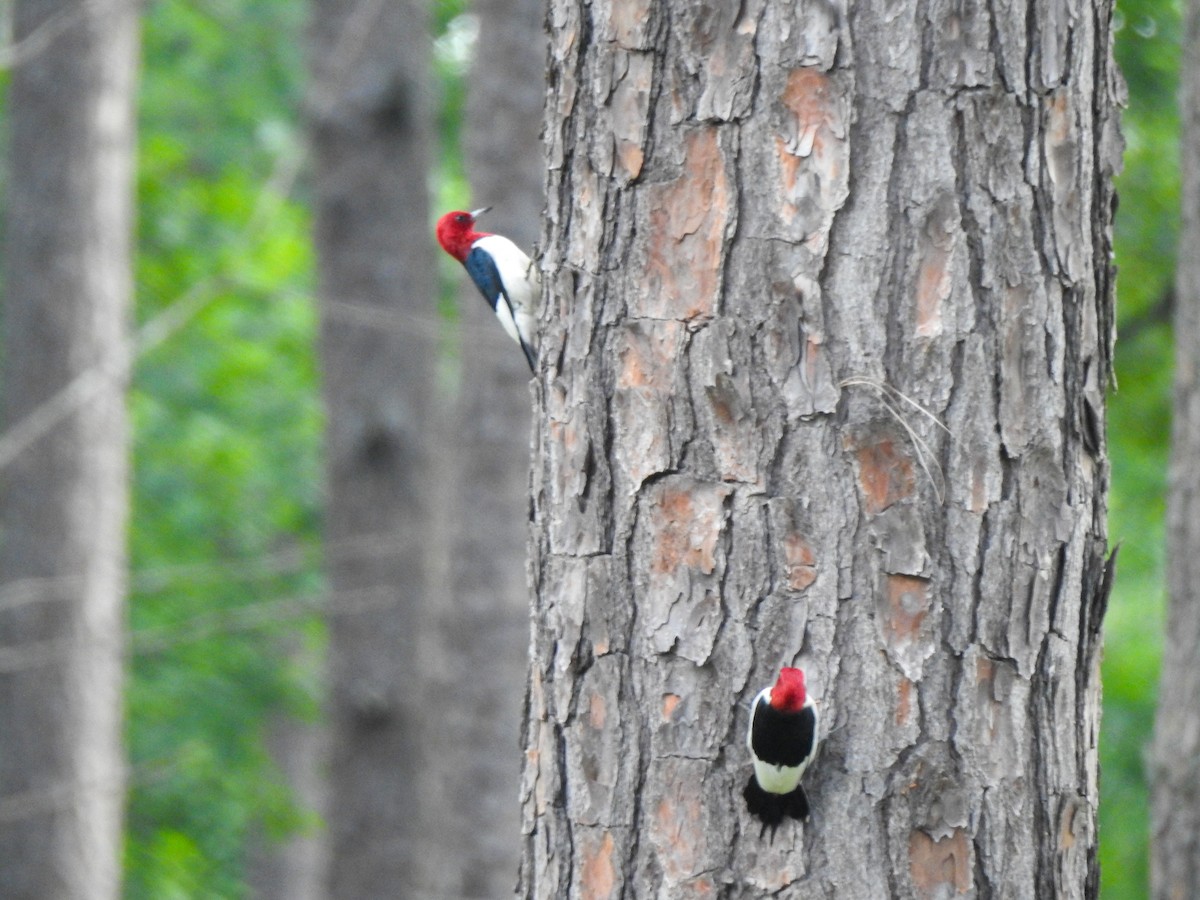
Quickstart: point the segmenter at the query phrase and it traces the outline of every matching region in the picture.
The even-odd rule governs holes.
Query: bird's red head
[[[777,710],[785,712],[795,712],[800,710],[806,702],[806,691],[804,674],[802,670],[798,668],[785,667],[781,669],[779,677],[770,694],[770,705]]]
[[[464,262],[474,242],[487,234],[474,231],[476,217],[488,211],[489,206],[481,209],[469,212],[459,210],[448,212],[439,219],[436,228],[436,235],[439,243],[446,252],[461,262]]]

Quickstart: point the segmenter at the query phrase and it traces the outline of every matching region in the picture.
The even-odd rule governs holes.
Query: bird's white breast
[[[475,242],[475,246],[487,252],[493,259],[513,305],[532,315],[536,304],[539,281],[539,275],[530,258],[509,239],[500,235],[488,235]]]
[[[755,777],[760,787],[768,793],[783,794],[789,793],[796,788],[807,766],[807,761],[800,766],[790,767],[771,765],[755,758],[754,763]]]

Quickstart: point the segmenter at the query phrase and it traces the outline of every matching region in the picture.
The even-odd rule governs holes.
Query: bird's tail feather
[[[518,340],[523,351],[530,369],[531,373],[536,374],[536,355],[534,351],[527,341],[523,337]]]
[[[786,816],[802,821],[809,816],[809,802],[803,786],[799,785],[792,791],[786,794],[769,793],[760,787],[755,776],[751,775],[743,793],[750,814],[763,823],[763,832],[770,827],[772,841],[776,830]]]

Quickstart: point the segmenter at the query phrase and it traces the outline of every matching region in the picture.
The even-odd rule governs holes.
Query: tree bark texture
[[[431,582],[430,624],[423,631],[424,698],[440,714],[425,728],[427,766],[422,778],[423,850],[422,897],[500,898],[512,895],[520,851],[518,795],[520,770],[519,735],[529,647],[529,600],[525,552],[529,512],[530,374],[522,352],[500,327],[473,284],[457,271],[460,284],[457,391],[444,402],[450,427],[443,426],[436,465],[439,493],[447,499],[444,576]],[[544,10],[542,0],[479,0],[473,6],[480,33],[469,79],[463,139],[473,207],[494,206],[479,227],[505,234],[528,251],[538,236],[544,194],[540,133],[545,85]]]
[[[426,85],[429,52],[424,3],[375,0],[318,0],[313,7],[312,47],[313,85],[309,111],[314,161],[321,355],[327,416],[327,489],[325,533],[331,601],[329,664],[330,778],[328,821],[330,848],[329,896],[347,899],[413,895],[414,848],[418,833],[419,725],[429,712],[419,691],[418,634],[424,597],[424,529],[427,516],[427,411],[433,356],[425,336],[398,324],[433,313],[436,282],[427,193],[428,149],[432,125]]]
[[[1159,900],[1180,900],[1200,895],[1200,667],[1196,653],[1200,643],[1200,259],[1194,251],[1200,244],[1200,2],[1187,3],[1180,99],[1181,127],[1182,222],[1176,278],[1175,337],[1175,396],[1167,517],[1167,571],[1169,607],[1154,745],[1151,757],[1152,817],[1151,877],[1153,896]]]
[[[1110,3],[833,3],[822,0],[747,0],[742,4],[552,0],[545,284],[534,495],[535,634],[525,741],[522,891],[526,897],[1093,897],[1097,889],[1096,836],[1099,630],[1107,593],[1105,395],[1112,363],[1111,176],[1120,156],[1116,106],[1122,89],[1110,55]],[[745,812],[747,704],[784,663],[802,665],[823,715],[824,748],[805,780],[814,812],[804,827],[788,821],[771,842]]]
[[[0,598],[0,639],[12,664],[0,673],[0,893],[7,898],[116,898],[120,891],[124,774],[122,743],[123,651],[129,439],[124,396],[128,380],[135,129],[133,108],[139,38],[137,6],[124,0],[23,0],[14,7],[14,40],[46,41],[13,69],[8,96],[9,134],[4,261],[2,431],[8,431],[35,416],[70,386],[85,388],[89,399],[0,471]]]

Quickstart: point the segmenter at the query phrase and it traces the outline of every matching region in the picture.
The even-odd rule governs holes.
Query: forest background
[[[320,406],[311,191],[307,182],[302,103],[308,78],[305,44],[308,8],[285,0],[156,0],[145,7],[139,101],[137,319],[142,324],[182,299],[197,312],[190,323],[138,360],[130,400],[135,429],[130,589],[131,673],[127,696],[127,746],[131,776],[126,835],[126,897],[246,897],[250,862],[261,843],[321,828],[320,821],[295,798],[267,748],[271,724],[286,716],[316,722],[323,691],[317,666],[327,636],[320,609],[325,590],[320,542],[323,414]],[[1106,620],[1101,819],[1102,891],[1109,898],[1144,897],[1148,884],[1145,752],[1150,739],[1161,652],[1164,602],[1163,526],[1171,394],[1171,294],[1179,203],[1177,86],[1181,5],[1170,0],[1129,0],[1118,5],[1117,55],[1131,94],[1122,124],[1127,145],[1117,221],[1119,390],[1110,397],[1110,443],[1113,471],[1109,534],[1121,544],[1120,570]],[[438,132],[431,190],[435,212],[470,204],[458,134],[476,33],[469,2],[436,0],[432,17]],[[437,380],[444,398],[464,389],[459,368],[466,348],[458,331],[463,274],[443,259],[436,311]]]

